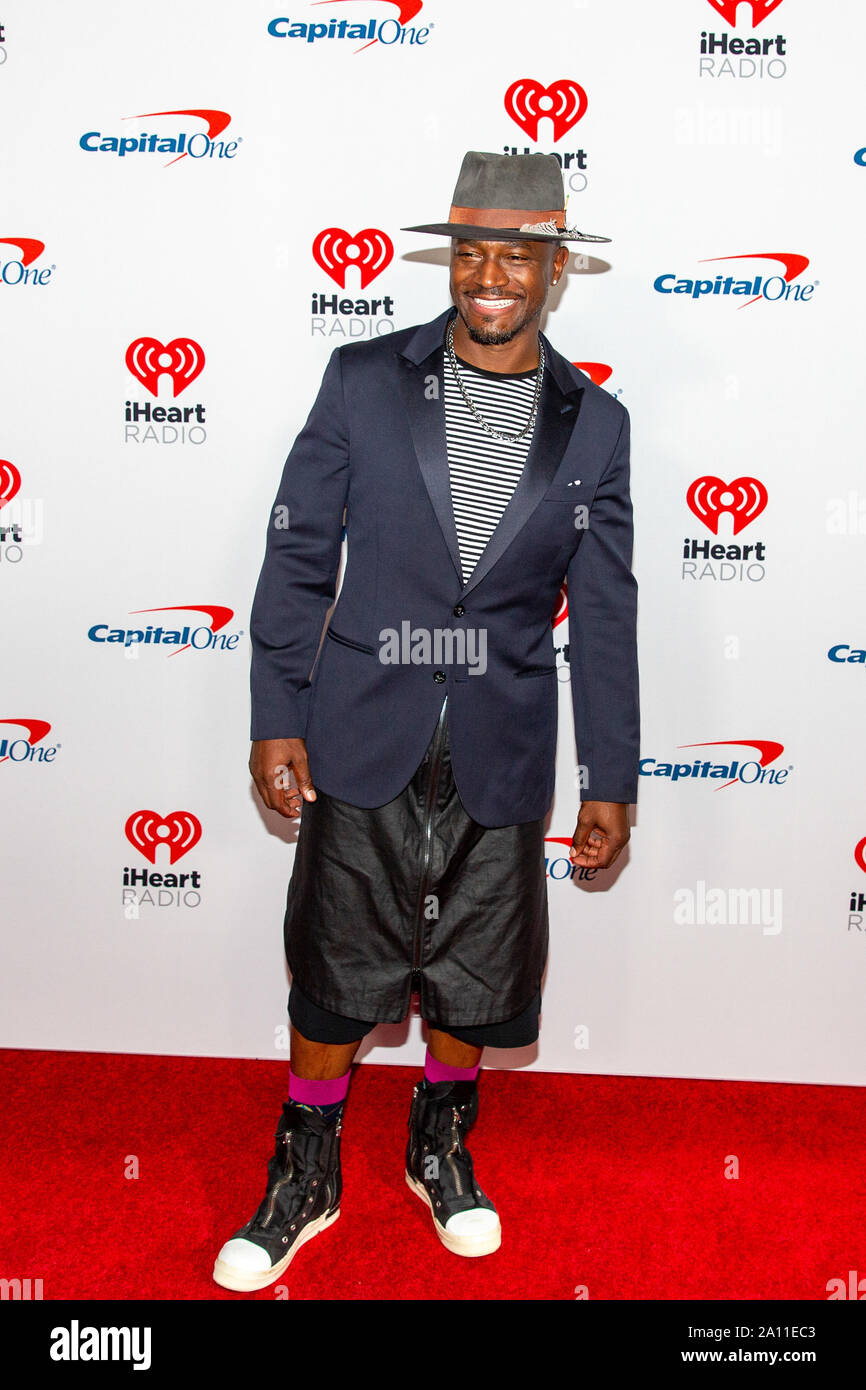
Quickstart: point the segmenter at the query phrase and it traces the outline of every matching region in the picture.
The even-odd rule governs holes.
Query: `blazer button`
[[[445,682],[446,678],[446,673],[442,671],[436,671],[433,675],[434,682],[440,684]]]
[[[461,604],[457,604],[453,609],[453,615],[458,617],[462,617],[465,612],[465,607]]]

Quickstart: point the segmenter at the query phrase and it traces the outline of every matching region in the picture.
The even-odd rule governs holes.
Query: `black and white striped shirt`
[[[464,583],[468,581],[478,560],[492,536],[519,481],[532,440],[532,431],[516,442],[504,442],[489,435],[477,421],[466,404],[456,382],[447,350],[444,357],[444,400],[446,436],[452,502]],[[537,370],[516,374],[503,374],[484,371],[457,359],[465,390],[484,419],[497,431],[516,435],[528,421],[535,392]]]

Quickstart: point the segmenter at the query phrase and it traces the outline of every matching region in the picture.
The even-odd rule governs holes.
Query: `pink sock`
[[[290,1073],[289,1099],[299,1104],[318,1106],[324,1106],[336,1104],[344,1100],[347,1094],[351,1072],[351,1068],[341,1077],[330,1079],[304,1079]]]
[[[480,1061],[475,1067],[461,1068],[446,1065],[436,1060],[432,1055],[428,1047],[425,1058],[424,1074],[427,1081],[432,1084],[444,1081],[476,1081],[480,1067]]]

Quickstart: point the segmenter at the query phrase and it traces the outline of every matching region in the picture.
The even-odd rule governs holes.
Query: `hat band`
[[[452,204],[448,218],[451,223],[509,230],[519,229],[526,224],[553,221],[557,227],[565,228],[564,209],[492,209],[467,207]]]

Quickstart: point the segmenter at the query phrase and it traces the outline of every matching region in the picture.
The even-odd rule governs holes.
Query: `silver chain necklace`
[[[539,361],[534,395],[528,422],[518,434],[508,434],[495,430],[482,416],[465,388],[453,346],[454,322],[453,318],[449,323],[446,338],[446,345],[453,374],[462,397],[472,415],[487,434],[503,442],[517,442],[532,430],[537,414],[545,365],[545,351],[543,341],[539,335]]]

